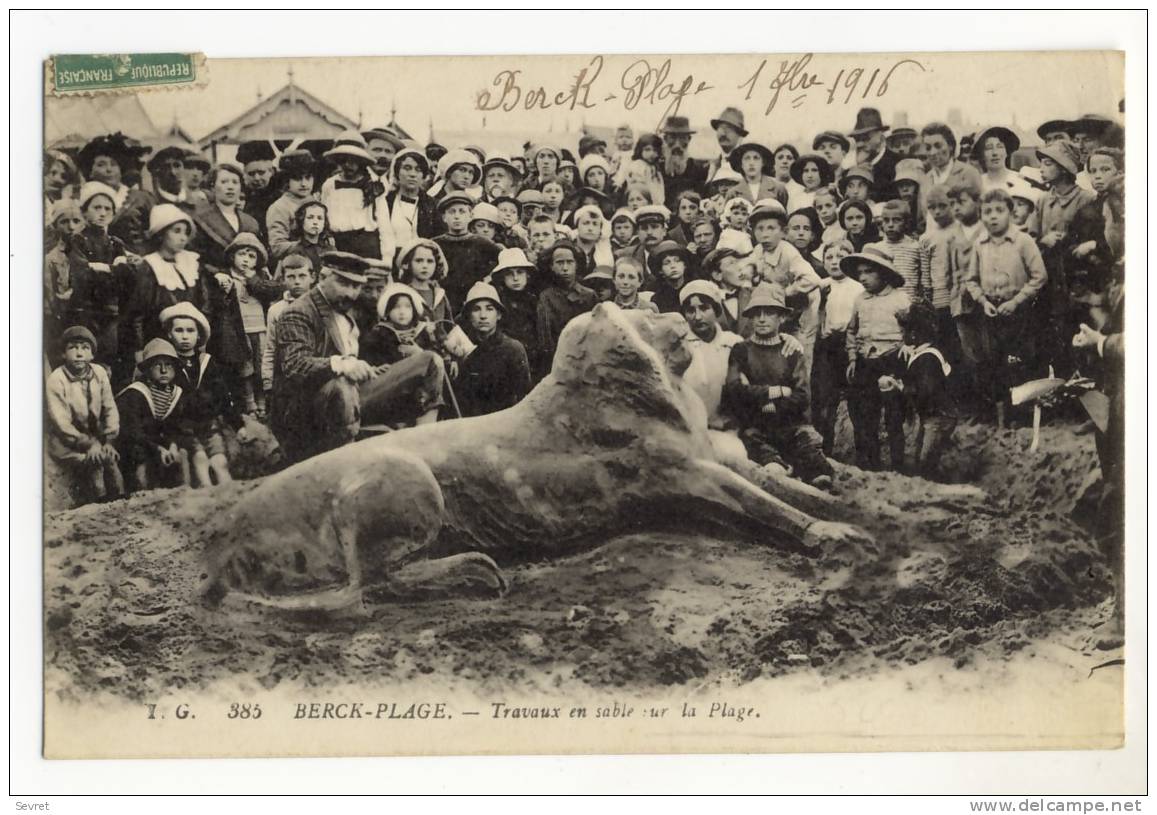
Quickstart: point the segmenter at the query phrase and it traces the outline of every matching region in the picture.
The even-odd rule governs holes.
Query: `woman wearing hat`
[[[489,283],[481,281],[471,287],[466,297],[458,323],[477,346],[461,364],[455,388],[459,408],[463,417],[486,415],[511,407],[519,402],[531,389],[531,376],[527,353],[521,342],[506,335],[500,327],[505,311],[497,290]]]
[[[441,233],[442,229],[435,201],[426,191],[425,184],[430,174],[430,164],[424,153],[414,148],[406,148],[395,154],[391,169],[392,188],[386,197],[395,241],[398,246],[404,246],[417,238],[432,238]]]
[[[331,232],[338,250],[367,258],[380,259],[392,264],[396,243],[387,202],[385,186],[370,170],[374,163],[360,134],[351,130],[338,136],[334,146],[323,155],[338,165],[340,172],[324,181],[320,191],[320,199],[327,207]]]
[[[130,309],[135,343],[134,350],[139,353],[149,339],[164,336],[159,317],[161,310],[180,302],[189,302],[203,312],[211,313],[209,282],[206,275],[202,274],[197,253],[186,249],[195,231],[193,218],[173,204],[160,204],[150,212],[148,234],[151,252],[143,258],[146,268],[138,275]]]
[[[735,194],[753,204],[757,201],[767,198],[775,198],[786,204],[788,196],[786,187],[773,177],[774,156],[768,148],[756,142],[746,142],[737,146],[731,153],[728,160],[732,169],[741,174],[742,180],[735,189]]]
[[[1020,140],[1009,128],[1001,126],[990,126],[979,133],[973,147],[973,158],[982,168],[981,181],[982,193],[992,189],[1011,190],[1021,177],[1010,169],[1012,154],[1020,147]]]
[[[536,147],[532,150],[529,156],[530,167],[528,171],[522,189],[538,189],[543,181],[556,175],[561,161],[561,154],[558,148],[552,145],[543,144]]]
[[[207,179],[212,193],[211,199],[196,207],[192,214],[195,230],[189,248],[198,254],[201,266],[212,273],[227,273],[228,265],[224,257],[225,249],[239,233],[261,234],[261,226],[253,216],[242,210],[240,203],[243,181],[243,169],[234,163],[224,163],[216,166],[211,170]]]
[[[155,202],[151,194],[140,189],[130,187],[126,180],[130,177],[138,178],[143,167],[142,156],[151,150],[132,143],[124,134],[119,132],[91,139],[80,151],[77,158],[78,169],[85,179],[102,182],[114,191],[114,202],[117,214],[109,228],[109,233],[121,239],[130,250],[139,254],[144,254],[149,211]]]
[[[594,189],[608,197],[611,190],[611,171],[609,163],[603,156],[594,153],[584,156],[579,163],[580,186]]]
[[[482,174],[482,164],[475,152],[464,148],[450,150],[438,161],[437,170],[438,180],[428,188],[428,193],[437,201],[450,193],[464,193],[476,202],[483,198],[483,190],[481,186]]]

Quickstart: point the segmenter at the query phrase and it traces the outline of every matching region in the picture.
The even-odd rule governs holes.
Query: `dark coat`
[[[444,233],[433,239],[441,248],[447,260],[448,270],[446,278],[440,282],[445,290],[452,312],[460,308],[471,286],[489,274],[497,264],[497,260],[501,247],[493,241],[478,235],[472,234],[453,236]]]
[[[334,311],[316,286],[286,308],[278,320],[270,416],[273,430],[279,438],[295,439],[317,424],[311,414],[312,400],[322,387],[337,376],[331,368],[330,357],[340,354],[340,342],[328,327]]]
[[[244,326],[236,284],[227,292],[215,281],[208,286],[209,300],[209,312],[215,317],[211,320],[212,332],[209,349],[220,362],[231,367],[239,367],[251,359],[251,350]],[[283,296],[285,285],[271,279],[265,269],[258,269],[255,275],[246,281],[246,288],[250,296],[259,301],[264,310]]]
[[[359,357],[374,366],[396,363],[420,350],[430,350],[433,344],[427,331],[421,331],[412,337],[404,337],[390,324],[384,320],[380,320],[364,335],[359,340]]]
[[[497,330],[493,335],[479,342],[478,346],[461,364],[455,387],[460,409],[464,417],[490,414],[510,407],[518,403],[530,390],[531,382],[530,370],[526,352],[521,343]]]
[[[137,272],[133,296],[129,307],[134,341],[134,350],[141,350],[150,339],[163,336],[163,329],[158,318],[163,309],[181,302],[189,302],[205,314],[212,326],[214,320],[209,278],[202,266],[194,284],[188,288],[169,290],[160,285],[151,266],[146,261]],[[217,286],[214,280],[211,285]]]
[[[677,197],[682,192],[686,190],[704,191],[708,178],[709,164],[706,160],[688,159],[686,168],[682,174],[675,176],[667,174],[661,165],[660,170],[664,184],[665,204],[669,210],[674,211]]]
[[[884,202],[896,198],[895,181],[896,167],[901,158],[898,154],[885,147],[884,153],[878,162],[871,166],[873,175],[873,183],[871,188],[870,197],[873,202]]]
[[[533,371],[541,370],[541,353],[538,341],[537,320],[538,296],[528,288],[518,292],[502,289],[500,295],[505,309],[501,321],[502,332],[508,337],[522,343]]]
[[[185,414],[188,401],[186,392],[177,385],[168,415],[159,419],[154,416],[149,400],[141,391],[139,384],[124,389],[117,397],[116,401],[121,423],[121,431],[118,437],[118,447],[125,462],[131,467],[154,460],[158,454],[157,448],[166,448],[175,442],[180,446],[186,446],[189,430]]]
[[[139,255],[147,254],[150,250],[148,245],[147,232],[150,211],[158,202],[153,193],[138,189],[134,189],[129,192],[123,205],[119,207],[109,227],[109,233],[119,239],[133,252]]]
[[[183,389],[185,404],[182,415],[193,433],[202,436],[212,430],[215,424],[226,424],[238,430],[243,424],[241,407],[238,401],[234,399],[226,373],[221,366],[210,354],[200,353],[192,357],[179,359],[175,383]]]
[[[248,232],[258,236],[264,241],[263,232],[257,220],[246,211],[238,210],[239,230],[234,230],[214,202],[206,202],[196,207],[193,214],[196,231],[188,249],[199,254],[203,269],[207,269],[209,274],[228,273],[228,265],[225,259],[225,250],[239,232]]]
[[[436,202],[424,190],[419,192],[417,200],[417,219],[416,230],[419,237],[432,239],[445,231],[436,209]],[[387,194],[386,201],[391,213],[400,191],[395,189]]]

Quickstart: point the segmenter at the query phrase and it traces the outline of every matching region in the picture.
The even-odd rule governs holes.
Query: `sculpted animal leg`
[[[423,560],[408,564],[391,575],[388,582],[388,592],[400,598],[421,599],[468,595],[480,595],[489,597],[502,596],[508,589],[508,584],[496,563],[487,555],[477,552],[470,552],[431,560]]]
[[[734,435],[717,431],[708,431],[712,446],[718,461],[768,493],[810,514],[829,518],[839,510],[839,503],[830,495],[782,473],[776,473],[770,468],[761,467],[750,460],[740,440]]]
[[[770,494],[725,466],[714,462],[700,460],[696,465],[697,476],[720,492],[727,502],[733,502],[736,509],[747,517],[770,529],[786,535],[800,545],[805,553],[816,556],[843,557],[860,560],[875,552],[874,540],[866,533],[853,525],[819,520]]]

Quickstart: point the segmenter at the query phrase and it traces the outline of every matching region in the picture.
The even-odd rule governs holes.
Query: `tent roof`
[[[147,143],[155,141],[162,136],[135,95],[126,95],[49,97],[45,98],[45,145],[51,147],[79,147],[95,136],[114,133],[119,131],[136,140]]]

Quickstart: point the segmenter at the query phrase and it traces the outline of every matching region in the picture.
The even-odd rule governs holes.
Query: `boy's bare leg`
[[[212,482],[210,474],[210,470],[209,459],[205,451],[199,449],[192,454],[193,486],[200,488],[211,486]]]
[[[116,461],[105,461],[103,467],[104,472],[103,475],[107,492],[110,497],[123,497],[126,493],[124,478]]]
[[[177,464],[179,468],[181,480],[181,486],[189,486],[192,481],[191,474],[190,459],[188,451],[183,449],[178,451],[177,458]]]
[[[233,480],[229,471],[227,457],[223,454],[217,454],[208,459],[208,465],[209,469],[215,478],[217,484],[229,483]]]
[[[148,466],[146,462],[140,462],[134,469],[133,473],[134,491],[148,491],[151,487],[148,472]]]

